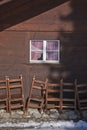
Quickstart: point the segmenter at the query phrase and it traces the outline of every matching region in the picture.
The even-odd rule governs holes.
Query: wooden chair
[[[76,110],[76,93],[75,86],[75,82],[65,82],[62,78],[61,80],[61,111],[64,109],[71,109]]]
[[[48,81],[46,88],[46,112],[50,109],[55,109],[53,108],[60,109],[60,96],[61,90],[60,86],[61,88],[60,83],[49,83]]]
[[[19,78],[15,79],[10,79],[8,78],[7,82],[8,80],[8,91],[9,105],[9,112],[11,112],[11,110],[17,109],[21,108],[19,109],[23,109],[24,112],[25,110],[24,96],[23,85],[22,75],[20,75]]]
[[[80,113],[82,117],[82,112],[83,110],[87,110],[87,83],[77,83],[77,79],[75,80],[76,82],[76,94],[77,98],[78,108],[80,112]]]
[[[6,109],[7,113],[8,111],[8,91],[7,84],[7,80],[6,79],[4,80],[0,80],[0,109]]]
[[[45,82],[38,80],[35,79],[35,75],[33,78],[33,79],[30,92],[28,99],[27,105],[27,109],[30,108],[35,108],[39,110],[41,112],[44,107],[44,96],[45,92],[44,94],[46,86],[46,80]]]

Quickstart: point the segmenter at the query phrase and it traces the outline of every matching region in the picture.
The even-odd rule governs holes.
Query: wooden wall
[[[0,32],[0,78],[3,78],[8,75],[11,78],[18,77],[21,73],[23,76],[25,97],[25,100],[28,96],[29,92],[33,75],[35,74],[37,79],[45,80],[47,78],[53,82],[56,82],[62,77],[67,80],[72,80],[76,78],[80,81],[86,81],[87,83],[87,21],[87,15],[86,11],[87,5],[87,1],[85,0],[71,0],[68,2],[66,2],[52,9],[32,18],[25,21],[21,23],[6,29],[5,30]],[[59,39],[61,44],[61,51],[60,64],[30,64],[29,59],[29,40],[31,39]]]

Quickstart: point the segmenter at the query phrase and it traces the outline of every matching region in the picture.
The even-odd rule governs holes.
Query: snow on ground
[[[17,128],[15,127],[19,128],[17,127],[24,128],[87,128],[87,122],[81,120],[77,122],[71,121],[73,120],[69,121],[63,121],[65,120],[60,121],[56,121],[44,122],[35,122],[31,120],[32,121],[30,121],[26,123],[27,122],[17,123],[11,123],[5,122],[7,123],[0,124],[0,128],[4,127],[3,128],[10,127],[14,127]]]
[[[73,128],[71,129],[76,128],[86,128],[87,130],[87,111],[83,114],[85,115],[83,119],[83,121],[79,114],[80,113],[69,110],[65,110],[61,112],[63,113],[59,113],[58,110],[54,109],[50,110],[48,114],[44,112],[40,113],[39,112],[37,109],[30,109],[30,107],[26,113],[23,113],[25,112],[18,110],[20,111],[13,111],[10,113],[5,112],[7,111],[1,110],[0,111],[0,129],[7,128],[11,128],[13,129],[18,128],[22,129],[22,128],[26,129],[25,128],[31,129],[30,128],[32,129],[33,127],[33,129],[38,128],[36,129],[40,128],[42,129],[49,128],[49,129],[56,128]],[[77,121],[79,122],[76,122]]]

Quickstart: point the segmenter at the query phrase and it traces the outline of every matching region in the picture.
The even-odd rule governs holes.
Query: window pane
[[[46,48],[46,50],[58,50],[58,41],[47,41]]]
[[[56,41],[48,40],[46,46],[46,60],[54,60],[58,61],[58,41]]]
[[[59,41],[57,40],[31,40],[30,45],[30,57],[31,63],[32,61],[36,63],[36,62],[39,63],[47,63],[45,62],[49,63],[53,62],[51,63],[57,63],[58,62],[59,64],[59,51],[60,47],[59,49],[60,45],[59,47]]]
[[[32,52],[31,55],[31,60],[43,60],[43,53],[41,52]]]
[[[42,51],[43,49],[43,41],[35,40],[33,42],[32,40],[31,47],[31,51],[34,51],[32,50],[37,51]]]
[[[46,60],[58,60],[58,52],[51,52],[53,51],[49,52],[50,51],[46,52]]]

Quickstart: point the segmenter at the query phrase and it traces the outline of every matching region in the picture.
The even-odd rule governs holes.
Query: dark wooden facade
[[[24,85],[25,99],[28,97],[29,92],[29,88],[30,88],[33,75],[35,74],[37,79],[40,79],[44,81],[47,78],[52,81],[55,82],[59,80],[62,77],[67,80],[72,80],[76,78],[80,81],[86,81],[87,83],[87,15],[86,11],[87,5],[87,0],[70,0],[65,2],[65,1],[60,4],[56,3],[55,8],[51,6],[51,8],[46,8],[45,10],[41,11],[37,9],[34,9],[40,11],[39,13],[31,15],[27,12],[26,18],[19,17],[17,22],[15,19],[16,18],[16,14],[14,18],[14,22],[9,23],[11,19],[6,19],[8,16],[7,14],[6,18],[2,15],[2,21],[0,21],[0,31],[1,29],[0,36],[0,78],[4,78],[6,76],[12,77],[16,77],[22,74],[23,76]],[[55,39],[55,40],[59,39],[61,44],[61,50],[60,64],[31,64],[29,61],[29,40],[31,39]],[[23,18],[20,21],[19,18]],[[47,7],[50,5],[48,3]],[[15,10],[16,12],[16,8],[15,6]],[[4,23],[7,22],[6,24]],[[9,17],[10,18],[10,14]]]

